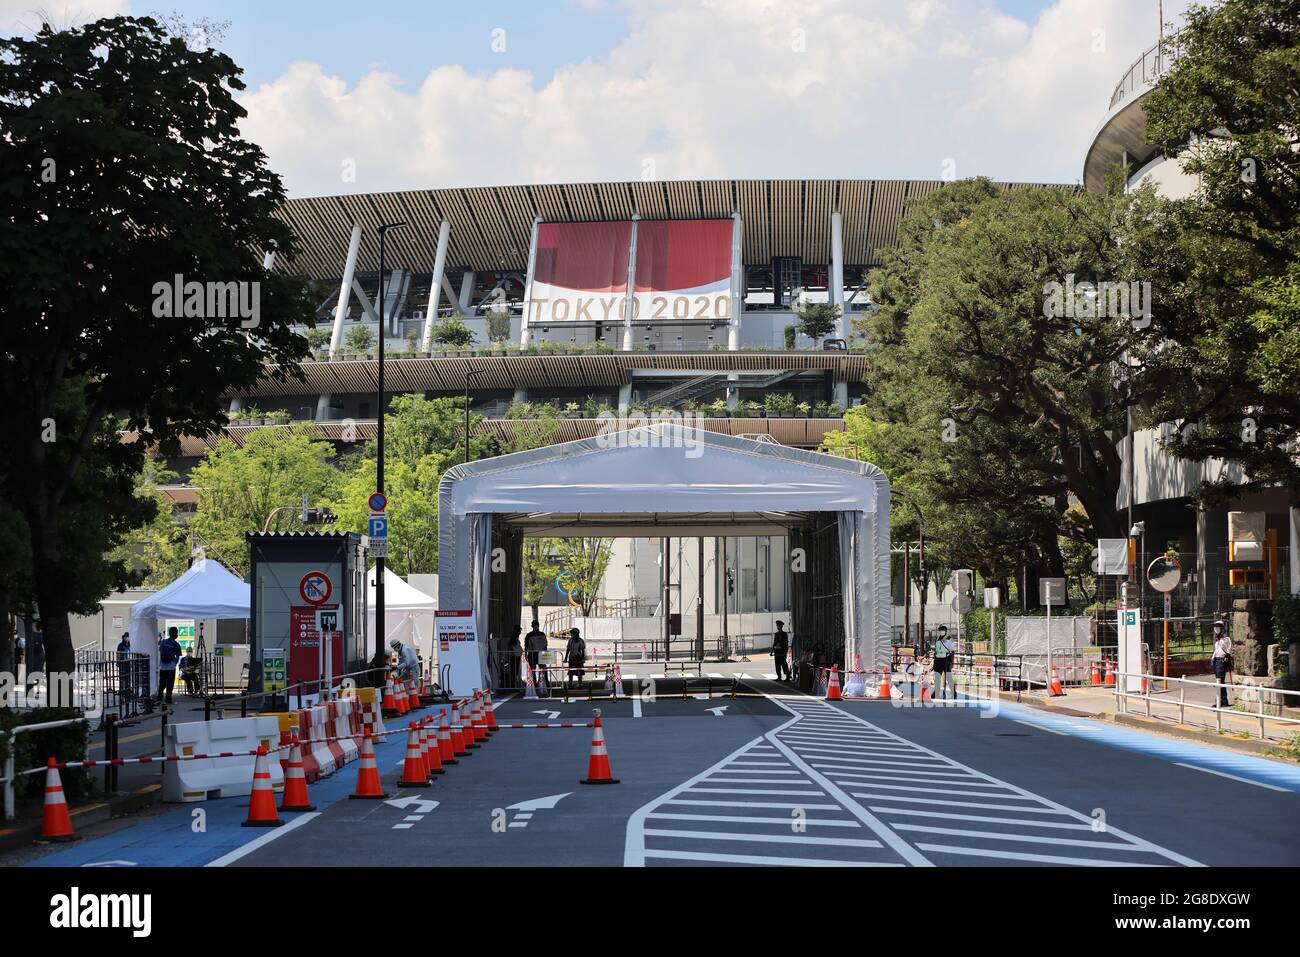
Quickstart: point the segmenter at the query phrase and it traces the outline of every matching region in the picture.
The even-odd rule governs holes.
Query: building
[[[1217,459],[1201,463],[1181,461],[1165,452],[1160,442],[1172,432],[1170,424],[1134,429],[1118,445],[1125,471],[1115,507],[1131,513],[1145,561],[1175,544],[1186,573],[1176,597],[1177,613],[1204,616],[1224,615],[1234,597],[1271,597],[1282,590],[1300,591],[1300,510],[1290,506],[1290,495],[1281,488],[1243,491],[1227,509],[1197,510],[1190,496],[1200,483],[1224,479],[1239,483],[1244,479],[1240,467]],[[1166,42],[1151,47],[1128,69],[1113,92],[1105,116],[1095,132],[1084,160],[1083,182],[1086,189],[1103,189],[1111,169],[1122,168],[1129,189],[1148,182],[1167,198],[1180,199],[1192,195],[1200,185],[1197,177],[1184,169],[1185,156],[1160,156],[1147,141],[1144,99],[1177,59],[1177,47]]]

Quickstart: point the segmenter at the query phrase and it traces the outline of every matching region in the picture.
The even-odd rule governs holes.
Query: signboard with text
[[[439,668],[449,666],[448,677],[448,690],[454,695],[464,695],[484,686],[486,658],[486,646],[478,641],[476,619],[472,610],[446,610],[440,609],[435,612],[435,639],[437,644]]]
[[[320,606],[294,606],[290,608],[289,676],[292,683],[316,680],[324,670],[321,646],[321,636],[317,629],[317,614],[331,613],[337,617],[339,605]],[[333,675],[344,674],[342,641],[331,641]]]

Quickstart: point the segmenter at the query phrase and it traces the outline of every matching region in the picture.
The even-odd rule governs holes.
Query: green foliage
[[[8,710],[0,711],[0,768],[13,748],[16,772],[44,766],[51,755],[63,762],[85,760],[90,727],[84,721],[63,727],[22,733],[12,740],[7,732],[17,726],[43,723],[80,717],[81,713],[75,709],[43,707],[20,713]],[[73,801],[84,798],[90,793],[92,785],[89,768],[62,769],[60,776],[66,796]],[[36,774],[20,779],[17,787],[34,796],[42,794],[45,782],[44,775]]]
[[[350,353],[367,353],[374,344],[374,336],[368,326],[359,322],[350,327],[344,335],[344,343]]]
[[[1279,595],[1274,601],[1273,614],[1273,625],[1274,635],[1277,642],[1284,645],[1295,642],[1300,642],[1300,594]]]
[[[177,515],[172,501],[158,486],[175,484],[179,476],[156,459],[146,459],[145,467],[138,477],[134,493],[136,498],[151,501],[155,509],[154,518],[141,527],[128,533],[120,545],[109,554],[112,559],[141,568],[144,575],[139,587],[157,590],[179,577],[188,567],[191,549],[189,532]]]
[[[31,539],[32,582],[46,625],[47,660],[51,670],[70,671],[75,666],[66,612],[87,610],[130,578],[125,567],[102,557],[153,516],[150,503],[136,503],[133,482],[151,445],[177,455],[181,435],[210,435],[224,425],[224,393],[254,386],[269,363],[292,371],[308,345],[291,327],[313,308],[301,278],[262,270],[262,251],[275,249],[282,262],[293,262],[298,246],[292,229],[279,214],[287,195],[257,146],[239,137],[241,73],[228,56],[209,48],[192,49],[152,19],[115,17],[60,32],[46,25],[34,35],[0,39],[0,119],[4,148],[5,229],[0,238],[0,424],[13,439],[0,472],[0,499],[21,504]],[[249,306],[257,288],[257,316],[175,314],[171,285],[178,274],[183,282],[242,283]],[[119,442],[114,415],[122,415],[138,442]],[[57,425],[57,441],[40,441],[39,434],[51,420]]]
[[[272,519],[268,531],[301,531],[299,506],[304,493],[312,503],[328,501],[336,489],[340,476],[330,461],[334,449],[330,443],[315,439],[312,425],[305,423],[288,429],[267,429],[251,431],[241,447],[225,436],[192,471],[191,483],[198,491],[198,508],[190,524],[216,558],[240,576],[247,574],[249,562],[245,533],[261,531],[268,518]]]
[[[558,539],[555,549],[563,583],[573,599],[580,604],[584,616],[590,615],[596,601],[599,587],[602,582],[612,554],[613,539],[580,538],[576,539]]]
[[[459,316],[454,315],[439,320],[432,329],[432,341],[446,347],[456,349],[465,349],[473,343],[474,336],[472,331]]]
[[[320,351],[326,349],[329,345],[331,339],[332,329],[319,327],[308,329],[305,334],[309,347],[314,351]]]
[[[489,310],[486,314],[487,331],[489,340],[493,343],[498,344],[509,339],[511,328],[511,316],[509,312],[498,310]]]
[[[784,345],[786,350],[793,351],[796,347],[796,338],[798,330],[796,326],[792,324],[784,327],[783,333],[784,339]]]
[[[795,411],[795,400],[793,395],[789,393],[781,393],[767,392],[764,397],[764,410],[769,413],[790,413]]]
[[[812,339],[816,342],[834,331],[841,314],[841,307],[828,303],[807,303],[795,310],[799,318],[798,332]],[[787,347],[794,348],[790,341],[792,337],[787,332]]]

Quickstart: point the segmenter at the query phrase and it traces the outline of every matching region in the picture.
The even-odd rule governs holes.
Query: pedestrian
[[[792,680],[791,670],[787,658],[789,650],[789,635],[784,630],[784,622],[779,620],[776,623],[776,630],[773,637],[772,650],[775,665],[777,680],[782,680],[782,673],[784,670],[784,680],[788,682]]]
[[[933,670],[935,677],[935,698],[945,698],[950,690],[954,701],[957,697],[954,677],[952,672],[953,658],[957,643],[948,637],[948,628],[941,624],[937,629],[938,637],[933,648]]]
[[[565,649],[565,659],[568,665],[568,676],[565,683],[570,683],[576,674],[579,684],[583,681],[586,656],[586,642],[581,638],[579,628],[573,627]]]
[[[522,673],[521,660],[523,655],[522,638],[522,626],[516,625],[513,631],[513,637],[508,643],[505,649],[505,667],[507,687],[512,688],[518,688],[522,687],[521,677]]]
[[[1234,664],[1232,642],[1226,631],[1224,621],[1216,620],[1213,626],[1213,645],[1212,664],[1217,686],[1217,703],[1219,707],[1229,707],[1228,691],[1226,684],[1231,682]]]
[[[418,676],[420,667],[418,657],[413,647],[404,645],[399,639],[393,639],[389,644],[397,658],[397,669],[399,677],[404,680],[413,678]]]
[[[17,634],[15,641],[15,649],[14,653],[15,673],[20,669],[23,663],[25,647],[25,639],[23,635]]]
[[[130,661],[131,645],[129,631],[123,633],[121,640],[116,647],[118,678],[118,694],[121,702],[126,701],[130,696]]]
[[[43,632],[39,620],[33,623],[30,639],[27,645],[27,672],[29,676],[38,673],[43,674],[45,669],[45,649]]]
[[[201,686],[200,674],[201,660],[196,653],[193,646],[184,652],[179,664],[180,674],[185,685],[187,694],[194,695],[198,694]]]
[[[532,620],[531,629],[524,638],[524,646],[530,668],[535,670],[538,666],[541,654],[547,650],[547,637],[540,629],[538,620]]]
[[[177,626],[170,626],[167,635],[158,644],[159,666],[158,700],[162,703],[171,704],[173,700],[173,691],[177,668],[183,651],[177,639],[178,631]]]

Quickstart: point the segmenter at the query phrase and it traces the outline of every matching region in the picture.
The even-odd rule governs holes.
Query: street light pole
[[[377,351],[377,382],[376,405],[377,427],[377,468],[376,491],[382,494],[385,488],[384,467],[385,460],[384,349],[385,333],[385,238],[388,230],[404,226],[406,222],[396,222],[381,225],[378,230],[379,244],[379,281],[377,298],[379,331]],[[382,675],[386,662],[383,641],[385,597],[384,581],[386,558],[376,557],[375,611],[374,615],[376,648],[370,666]]]
[[[471,370],[467,372],[465,382],[465,463],[469,464],[471,459],[470,438],[470,398],[469,394],[470,386],[470,382],[473,377],[480,374],[483,370]]]

